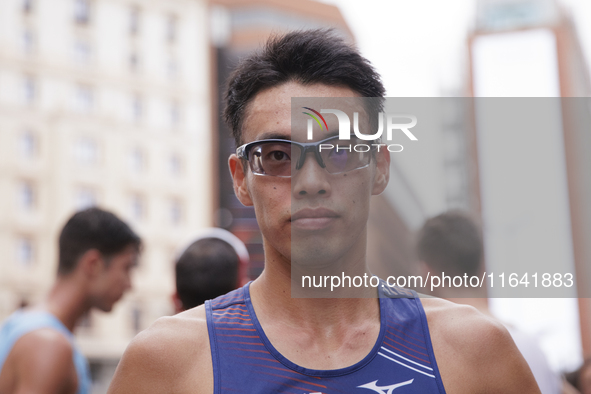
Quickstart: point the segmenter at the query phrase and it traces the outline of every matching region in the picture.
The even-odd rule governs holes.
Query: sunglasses
[[[257,175],[273,176],[289,178],[293,172],[302,168],[308,153],[313,153],[317,163],[331,174],[338,174],[366,167],[370,164],[372,153],[376,146],[367,145],[367,141],[363,141],[354,136],[349,140],[339,140],[339,135],[316,142],[308,143],[301,143],[288,140],[276,139],[270,139],[251,142],[237,148],[236,153],[238,157],[247,161],[253,173]],[[357,144],[363,144],[363,151],[355,151]]]

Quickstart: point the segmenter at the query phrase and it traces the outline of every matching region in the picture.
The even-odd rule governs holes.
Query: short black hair
[[[176,287],[178,296],[182,303],[184,309],[189,309],[202,304],[207,300],[212,299],[235,289],[238,284],[239,255],[229,243],[218,238],[211,237],[201,239],[194,242],[188,247],[178,259],[175,265]]]
[[[81,256],[90,249],[95,249],[108,259],[114,255],[121,252],[128,246],[140,247],[141,239],[128,225],[112,213],[96,207],[92,207],[74,214],[65,224],[59,237],[59,252],[58,275],[66,275],[74,271]]]
[[[225,99],[224,119],[232,131],[237,146],[242,145],[242,125],[246,108],[255,95],[261,91],[291,81],[298,82],[305,85],[319,83],[334,86],[346,86],[363,97],[384,98],[385,90],[380,77],[368,60],[361,56],[357,49],[348,44],[331,29],[316,29],[314,30],[301,30],[271,37],[261,51],[243,59],[229,77]],[[375,106],[381,109],[382,100]]]
[[[432,268],[440,272],[448,272],[455,275],[478,275],[483,263],[483,245],[481,232],[479,226],[472,220],[468,214],[460,211],[450,211],[429,219],[425,223],[418,234],[417,247],[418,257]]]

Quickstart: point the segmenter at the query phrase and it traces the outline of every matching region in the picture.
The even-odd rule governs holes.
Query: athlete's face
[[[98,271],[92,284],[93,292],[93,306],[105,312],[111,311],[115,303],[120,300],[127,291],[131,289],[131,275],[133,267],[137,265],[138,255],[137,246],[130,245],[121,252],[110,257],[108,262],[105,260]]]
[[[388,182],[389,156],[383,151],[375,156],[370,166],[339,174],[331,174],[319,165],[312,154],[308,154],[302,168],[292,173],[291,178],[255,175],[249,168],[244,173],[241,161],[233,154],[230,159],[230,166],[234,181],[235,191],[242,204],[254,206],[258,223],[264,238],[266,250],[270,246],[287,260],[305,264],[329,264],[355,249],[365,256],[365,234],[371,194],[380,194]],[[291,97],[359,97],[349,88],[318,84],[305,86],[292,81],[263,91],[257,94],[247,108],[242,130],[243,143],[272,138],[303,141],[304,134],[297,130],[297,135],[292,135],[291,114]],[[326,116],[329,131],[314,135],[314,140],[321,140],[338,132],[336,116]]]

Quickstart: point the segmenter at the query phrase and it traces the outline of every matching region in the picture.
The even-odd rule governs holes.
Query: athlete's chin
[[[336,262],[342,257],[342,254],[329,240],[322,237],[316,237],[316,239],[308,240],[299,243],[294,236],[294,241],[291,246],[291,257],[292,267],[299,267],[307,269],[320,270],[333,268]]]
[[[109,301],[99,306],[96,308],[104,312],[110,312],[114,309],[114,305],[118,302],[121,297],[119,297],[114,300]]]
[[[99,305],[101,306],[97,306],[96,309],[100,310],[100,311],[108,313],[112,311],[113,307],[113,305]]]

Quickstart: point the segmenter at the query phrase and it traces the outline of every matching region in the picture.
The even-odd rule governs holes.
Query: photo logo
[[[395,384],[388,386],[377,386],[377,380],[357,387],[359,388],[363,388],[368,389],[381,394],[392,394],[393,391],[398,388],[401,387],[412,384],[414,380],[415,379],[412,379],[407,381]]]
[[[359,112],[353,112],[353,131],[356,138],[365,141],[376,141],[382,138],[385,129],[385,136],[386,141],[393,141],[395,131],[401,131],[408,138],[412,141],[418,141],[417,137],[409,130],[417,125],[418,120],[416,116],[411,114],[386,114],[381,111],[378,115],[378,130],[372,134],[365,134],[360,131],[359,126]],[[317,111],[309,107],[301,107],[311,112],[302,112],[312,118],[307,121],[307,140],[313,140],[313,119],[319,125],[321,130],[328,129],[327,123],[322,114],[332,114],[336,116],[339,124],[339,140],[351,140],[351,121],[349,117],[345,112],[335,109],[323,109]],[[377,146],[378,150],[382,146],[387,146],[388,151],[393,152],[402,152],[403,146],[399,144],[386,144],[381,143],[370,145]],[[368,151],[364,148],[370,149],[368,144],[358,144],[352,147],[356,151]],[[336,148],[330,144],[322,144],[319,150]],[[404,118],[407,122],[401,122]]]
[[[322,119],[323,122],[326,127],[328,131],[328,127],[326,121],[322,115],[317,111],[311,108],[307,107],[303,107],[303,108],[311,111],[315,114]],[[311,120],[309,120],[308,125],[308,137],[307,135],[308,140],[310,140],[314,137],[312,137],[312,133]],[[307,115],[308,115],[314,119],[318,123],[321,128],[322,131],[323,129],[322,125],[317,117],[307,112],[302,112]]]

